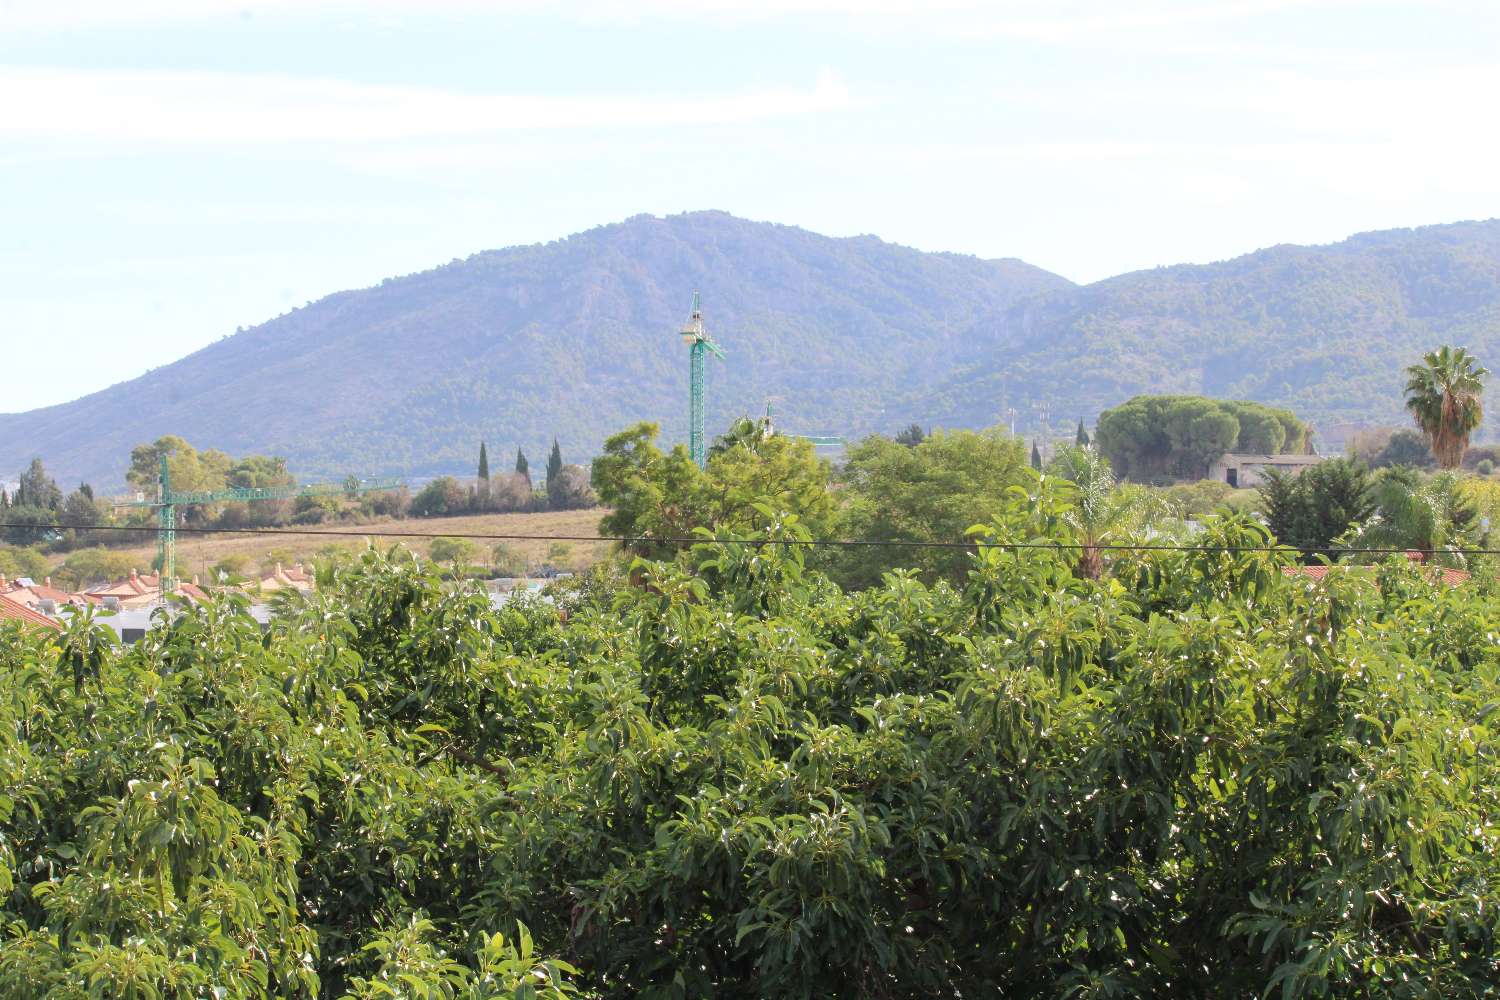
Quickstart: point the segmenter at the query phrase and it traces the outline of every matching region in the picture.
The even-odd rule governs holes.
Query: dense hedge
[[[796,547],[723,546],[636,568],[629,587],[598,576],[558,599],[491,611],[481,594],[449,592],[403,557],[372,555],[304,607],[290,606],[267,636],[232,603],[192,610],[123,653],[83,620],[62,637],[0,632],[0,994],[8,997],[557,996],[573,990],[610,997],[1474,996],[1500,981],[1496,740],[1488,726],[1500,696],[1500,601],[1489,586],[1441,587],[1405,565],[1315,582],[1285,576],[1290,557],[1259,553],[1151,553],[1099,583],[1075,578],[1065,553],[985,551],[961,590],[892,575],[883,586],[849,595],[802,569]],[[1044,497],[1016,501],[997,529],[1014,539],[1066,537]],[[1233,519],[1210,524],[1208,542],[1262,543],[1260,528]]]

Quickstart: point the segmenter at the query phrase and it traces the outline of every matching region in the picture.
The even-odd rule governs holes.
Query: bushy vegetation
[[[1500,698],[1497,596],[1488,585],[1450,590],[1405,564],[1316,584],[1285,575],[1290,555],[1261,552],[1153,552],[1115,560],[1109,579],[1088,580],[1068,550],[980,551],[957,587],[896,573],[863,592],[846,592],[806,565],[798,546],[704,545],[620,576],[597,572],[548,603],[519,600],[497,613],[479,591],[453,590],[405,556],[372,554],[333,573],[316,597],[286,600],[267,634],[233,602],[190,609],[123,652],[84,616],[62,633],[0,632],[0,994],[11,996],[685,997],[1479,995],[1497,979],[1499,779],[1488,715]],[[1068,484],[1022,473],[989,523],[990,538],[1075,543]],[[1209,522],[1203,541],[1226,547],[1264,545],[1264,529],[1233,516]],[[766,509],[770,537],[801,538],[800,524]]]

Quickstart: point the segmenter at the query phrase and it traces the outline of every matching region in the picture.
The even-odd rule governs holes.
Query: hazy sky
[[[567,4],[467,0],[0,0],[0,413],[60,402],[123,380],[320,296],[495,247],[551,239],[635,214],[715,208],[837,235],[869,233],[919,248],[1018,257],[1082,281],[1164,263],[1217,260],[1278,242],[1329,242],[1358,231],[1500,215],[1500,3],[1339,0],[924,0],[646,0]]]

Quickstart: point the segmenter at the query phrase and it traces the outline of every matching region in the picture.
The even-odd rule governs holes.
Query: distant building
[[[57,618],[61,609],[70,606],[81,606],[89,603],[83,596],[53,587],[51,576],[45,577],[41,583],[24,577],[9,581],[0,574],[0,593],[13,601],[53,618]]]
[[[105,586],[87,591],[83,596],[92,603],[102,605],[109,604],[116,609],[152,607],[162,601],[159,575],[142,575],[133,570],[126,579]],[[201,603],[207,599],[207,594],[198,586],[198,580],[195,576],[191,582],[178,582],[176,594],[195,603]]]
[[[260,591],[267,592],[285,589],[293,589],[305,593],[315,589],[314,574],[298,563],[289,569],[284,569],[281,563],[276,563],[274,572],[262,579],[259,584]]]
[[[1323,456],[1303,454],[1241,454],[1227,453],[1210,465],[1208,478],[1224,482],[1235,488],[1249,488],[1257,486],[1264,482],[1267,473],[1271,471],[1295,475],[1307,468],[1325,461]]]

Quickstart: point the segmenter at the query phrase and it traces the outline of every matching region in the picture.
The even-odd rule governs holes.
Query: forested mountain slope
[[[65,405],[0,417],[0,472],[16,470],[38,454],[65,480],[88,479],[106,488],[120,483],[131,446],[171,432],[204,447],[281,454],[300,475],[464,472],[484,438],[496,457],[524,445],[535,457],[557,436],[569,460],[586,460],[608,434],[638,419],[658,420],[668,442],[685,438],[687,357],[675,333],[700,288],[708,323],[729,357],[709,366],[709,430],[774,400],[782,428],[854,436],[905,425],[983,426],[999,423],[1013,406],[1018,432],[1036,434],[1044,402],[1056,434],[1139,392],[1193,392],[1287,405],[1312,422],[1324,446],[1339,438],[1341,425],[1401,420],[1401,368],[1441,341],[1465,344],[1492,367],[1500,367],[1500,220],[1364,234],[1328,247],[1278,246],[1224,262],[1140,271],[1081,287],[1023,262],[917,252],[869,236],[835,240],[792,227],[745,221],[716,211],[662,217],[641,216],[547,244],[485,252],[429,271],[334,295],[221,341],[169,366]]]
[[[1442,342],[1466,345],[1492,367],[1500,367],[1500,219],[1362,234],[1332,246],[1280,246],[1210,265],[1184,265],[1126,274],[1090,285],[1043,294],[983,318],[971,332],[980,360],[939,386],[901,402],[900,415],[951,426],[996,423],[1003,405],[1017,408],[1020,431],[1047,400],[1057,430],[1142,392],[1181,392],[1260,401],[1290,407],[1314,424],[1325,444],[1345,424],[1402,421],[1402,368]]]
[[[688,317],[693,289],[701,289],[708,326],[723,346],[728,361],[710,363],[709,427],[774,401],[783,426],[807,433],[851,433],[886,427],[882,409],[895,397],[950,375],[954,364],[973,360],[962,334],[977,321],[1039,291],[1071,287],[1066,280],[1020,261],[924,253],[865,237],[833,239],[791,227],[746,221],[718,211],[663,217],[640,216],[547,244],[490,251],[368,289],[338,293],[214,344],[171,365],[67,404],[0,418],[0,472],[19,468],[37,454],[67,482],[84,477],[106,486],[121,483],[131,446],[171,432],[204,447],[283,454],[299,474],[387,473],[416,474],[468,470],[483,438],[497,457],[522,445],[538,457],[556,435],[570,460],[586,460],[606,435],[638,419],[658,420],[668,441],[686,437],[687,354],[675,332]]]

